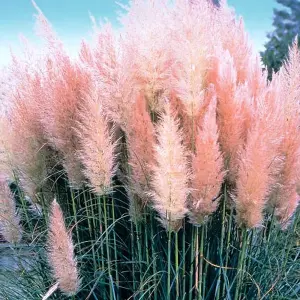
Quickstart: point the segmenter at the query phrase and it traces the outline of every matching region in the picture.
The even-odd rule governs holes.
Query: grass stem
[[[240,297],[240,291],[244,275],[244,265],[246,252],[247,244],[247,232],[246,228],[243,228],[242,231],[242,238],[241,236],[242,242],[242,248],[239,255],[237,273],[237,283],[235,291],[234,300],[238,300]]]
[[[136,262],[135,247],[134,230],[134,224],[131,220],[130,223],[131,226],[130,228],[131,234],[130,232],[131,240],[131,249],[132,267],[132,271],[133,289],[134,294],[136,291],[136,280],[135,276]]]
[[[103,195],[104,216],[105,230],[106,247],[107,261],[108,271],[109,279],[113,278],[112,277],[111,262],[109,244],[109,236],[108,221],[107,206],[106,195]],[[108,286],[110,287],[109,289],[110,299],[114,298],[113,297],[113,285],[111,284]]]
[[[233,215],[233,206],[231,206],[231,208],[228,223],[227,236],[226,241],[225,267],[223,274],[224,282],[222,287],[222,291],[221,295],[223,299],[225,296],[225,292],[227,276],[227,271],[229,259],[230,249],[231,233],[232,229]],[[226,202],[227,196],[227,194],[228,193],[224,194],[224,199]]]
[[[158,300],[157,285],[157,261],[155,248],[155,244],[154,225],[154,214],[152,211],[151,214],[150,218],[151,218],[150,222],[151,238],[152,236],[151,250],[153,265],[153,284],[155,289],[154,290],[154,300]]]
[[[186,225],[184,221],[183,226],[182,244],[182,268],[183,284],[182,282],[183,297],[185,297],[186,289],[186,268],[185,264],[186,250]]]
[[[195,250],[194,246],[195,242],[194,240],[195,238],[195,234],[196,230],[194,226],[192,229],[191,237],[190,248],[190,263],[191,261],[190,268],[189,285],[189,300],[192,300],[193,298],[193,284],[194,272],[195,254]]]
[[[204,254],[204,240],[205,230],[206,224],[203,224],[201,230],[200,248],[200,255],[199,270],[199,274],[198,291],[198,297],[199,299],[203,299],[204,297],[202,293],[203,277],[203,268],[204,258],[203,260]]]
[[[226,208],[227,196],[226,183],[224,186],[224,195],[222,203],[222,223],[221,228],[220,247],[218,248],[219,250],[219,265],[220,265],[217,283],[216,293],[215,295],[215,299],[220,299],[221,283],[221,279],[223,268],[222,270],[223,264],[223,254],[224,242],[225,230]]]
[[[170,229],[169,228],[168,235],[168,264],[167,269],[168,267],[167,276],[167,299],[170,300],[171,300],[171,233],[172,233]]]
[[[176,232],[175,235],[175,263],[176,279],[176,299],[179,299],[179,250],[178,245],[179,247],[178,240],[178,232]]]
[[[114,228],[113,233],[114,251],[115,270],[116,282],[117,287],[119,287],[119,279],[118,262],[118,255],[116,241],[116,231],[115,226],[116,228],[115,207],[115,201],[113,196],[112,198],[112,212],[113,226]]]
[[[87,199],[85,191],[83,191],[83,195],[85,207],[86,213],[88,224],[89,234],[91,243],[91,247],[93,259],[93,263],[94,271],[95,273],[97,269],[97,266],[95,252],[93,240],[93,232],[91,223],[89,210],[88,207]]]
[[[73,213],[75,224],[75,228],[76,232],[77,242],[79,249],[79,251],[77,252],[81,253],[80,238],[78,226],[77,212],[75,200],[75,195],[73,190],[71,188],[71,195],[72,205]]]

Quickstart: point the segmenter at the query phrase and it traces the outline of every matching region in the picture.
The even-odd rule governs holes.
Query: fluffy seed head
[[[278,147],[282,138],[280,134],[281,122],[279,105],[271,107],[265,97],[261,97],[258,101],[258,105],[256,113],[256,118],[248,134],[246,146],[241,152],[237,179],[236,192],[236,199],[237,219],[239,224],[242,224],[250,228],[260,226],[263,220],[263,211],[266,205],[268,197],[271,191],[272,184],[274,183],[273,176],[277,163],[280,158],[278,151]]]
[[[54,278],[58,281],[59,287],[65,294],[69,295],[73,295],[77,293],[80,287],[80,281],[78,272],[77,267],[77,262],[74,256],[74,248],[71,236],[71,234],[67,232],[65,225],[62,211],[58,203],[54,200],[51,207],[51,211],[49,227],[48,246],[49,247],[48,256],[49,262],[52,269]]]
[[[150,116],[146,108],[146,104],[144,96],[140,94],[136,98],[132,120],[129,124],[126,135],[128,147],[130,172],[128,180],[128,186],[131,196],[130,198],[132,207],[131,212],[133,219],[138,219],[138,215],[149,200],[149,196],[150,180],[155,159],[154,158],[155,132]]]
[[[187,155],[185,147],[183,145],[183,138],[182,133],[179,129],[179,121],[174,118],[171,112],[169,104],[167,104],[166,109],[157,128],[157,135],[158,143],[155,148],[155,154],[156,164],[153,169],[153,174],[151,183],[152,189],[151,195],[153,200],[153,205],[159,215],[160,220],[164,227],[169,230],[176,231],[181,227],[181,223],[187,211],[186,203],[189,192],[188,183],[190,174],[189,173],[187,163]]]
[[[273,89],[276,89],[277,94],[276,96],[281,99],[281,110],[283,117],[283,121],[280,132],[283,138],[279,148],[279,152],[282,158],[280,169],[275,179],[276,183],[274,191],[271,196],[270,201],[271,205],[275,208],[275,213],[279,221],[284,225],[288,224],[289,220],[295,211],[299,202],[299,198],[296,193],[298,178],[300,154],[299,122],[300,110],[299,106],[300,88],[300,52],[296,40],[289,52],[289,58],[284,64],[279,73],[274,76],[273,83]]]
[[[237,71],[236,71],[233,59],[227,51],[223,57],[219,67],[219,78],[216,87],[218,101],[217,105],[218,123],[218,127],[220,131],[219,139],[222,151],[224,152],[225,158],[225,166],[229,169],[228,176],[231,183],[234,183],[237,175],[238,154],[244,142],[243,131],[244,123],[242,109],[242,102],[236,97],[237,87]]]
[[[116,156],[115,152],[116,148],[116,142],[113,141],[113,134],[114,128],[109,128],[108,120],[104,113],[103,106],[98,96],[97,90],[95,89],[89,92],[83,101],[82,108],[80,109],[78,127],[77,133],[79,138],[80,148],[78,154],[84,169],[84,174],[88,180],[90,186],[94,192],[100,195],[105,194],[111,191],[112,179],[116,172],[117,167],[116,162]]]
[[[220,191],[224,176],[223,167],[223,158],[219,148],[218,139],[218,132],[216,120],[216,99],[215,95],[210,104],[202,125],[201,129],[199,128],[196,138],[196,151],[192,158],[191,198],[190,209],[189,215],[192,223],[201,224],[209,215],[215,211],[218,205],[217,197]]]

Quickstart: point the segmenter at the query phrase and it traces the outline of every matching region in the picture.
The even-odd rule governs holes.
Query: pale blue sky
[[[80,43],[81,38],[90,34],[91,30],[91,23],[89,17],[89,12],[98,19],[103,18],[108,18],[117,27],[117,16],[116,11],[120,9],[114,0],[36,0],[37,5],[39,6],[50,21],[64,42],[70,54],[75,53]],[[18,37],[21,32],[31,40],[35,40],[34,31],[34,18],[35,10],[32,5],[30,0],[0,0],[0,65],[6,64],[10,60],[9,45],[18,53],[19,49]],[[275,0],[227,0],[228,4],[236,9],[236,13],[244,18],[245,24],[250,37],[253,42],[255,50],[262,50],[265,41],[266,33],[272,31],[272,21],[273,9],[275,6]],[[126,3],[128,0],[119,0],[119,2]]]

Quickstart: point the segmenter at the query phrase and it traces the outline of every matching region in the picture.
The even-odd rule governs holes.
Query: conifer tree
[[[300,0],[276,0],[281,6],[279,9],[275,8],[274,11],[273,23],[274,31],[268,34],[268,41],[265,45],[265,50],[261,53],[263,62],[266,66],[268,70],[269,75],[269,79],[271,79],[272,71],[277,72],[286,58],[288,50],[296,36],[300,34]],[[300,45],[300,40],[298,37],[298,45]]]

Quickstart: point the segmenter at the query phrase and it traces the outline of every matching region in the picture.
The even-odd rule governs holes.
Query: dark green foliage
[[[273,21],[274,31],[268,34],[268,41],[265,45],[265,51],[261,53],[263,63],[267,66],[269,77],[270,80],[273,71],[277,72],[286,58],[288,53],[289,46],[291,45],[294,40],[296,36],[300,34],[300,0],[275,0],[283,6],[278,9],[274,9],[274,16]],[[298,42],[300,46],[300,40],[298,37]]]
[[[263,227],[255,230],[247,230],[236,227],[234,210],[229,196],[222,197],[219,208],[206,224],[196,228],[185,219],[182,229],[177,233],[168,234],[156,219],[156,213],[149,208],[145,209],[141,223],[137,224],[132,223],[128,214],[128,198],[124,190],[115,179],[115,192],[108,197],[97,197],[87,190],[73,191],[68,188],[64,179],[60,177],[57,181],[56,196],[63,210],[67,226],[71,229],[82,282],[81,290],[73,299],[153,299],[157,300],[174,299],[294,299],[300,298],[300,258],[299,236],[300,226],[299,211],[295,216],[294,221],[286,231],[278,227],[272,216],[268,217]],[[17,267],[7,266],[0,269],[0,299],[26,299],[31,300],[40,299],[55,282],[51,275],[51,269],[47,262],[46,253],[47,247],[46,214],[38,217],[31,214],[25,206],[23,212],[23,225],[26,232],[22,245],[13,246],[4,244],[0,251],[2,256],[9,257],[18,262]],[[58,290],[52,295],[50,299],[68,299]],[[28,214],[29,227],[24,214]]]

